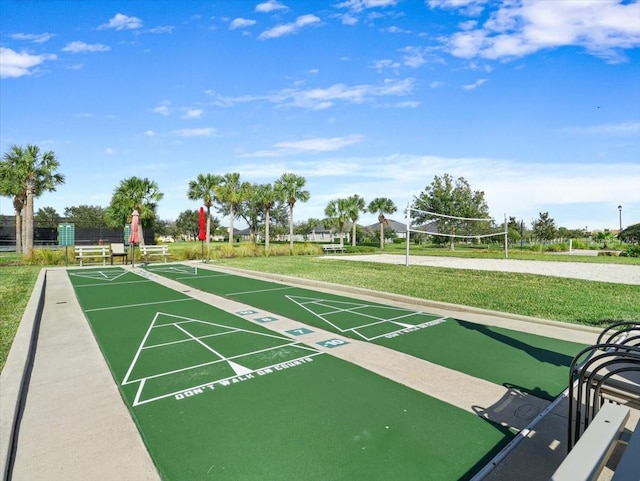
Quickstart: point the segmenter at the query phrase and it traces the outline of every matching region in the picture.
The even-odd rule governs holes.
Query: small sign
[[[244,311],[239,311],[235,313],[239,315],[241,316],[245,316],[248,315],[255,314],[258,312],[254,310],[242,310]]]
[[[301,328],[297,329],[288,330],[284,331],[291,335],[298,336],[312,333],[313,331],[309,329],[305,328]]]
[[[272,322],[277,320],[277,318],[273,317],[261,317],[263,318],[258,318],[254,320],[261,323],[263,323]]]
[[[323,347],[328,348],[333,348],[342,346],[348,344],[348,342],[343,340],[334,338],[335,339],[330,339],[319,342],[317,344]]]
[[[126,246],[129,246],[129,239],[131,231],[131,224],[126,224],[124,228],[124,242]]]

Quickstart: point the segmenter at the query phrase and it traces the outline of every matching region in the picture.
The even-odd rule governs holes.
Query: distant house
[[[406,239],[407,230],[406,223],[402,223],[392,219],[387,219],[388,223],[385,224],[385,228],[389,228],[395,231],[398,237]],[[380,225],[377,221],[376,223],[365,227],[365,229],[369,230],[373,230],[379,233]]]

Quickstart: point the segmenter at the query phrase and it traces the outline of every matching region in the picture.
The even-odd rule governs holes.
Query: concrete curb
[[[40,322],[43,313],[47,270],[41,269],[12,344],[5,366],[0,376],[0,438],[0,470],[3,480],[10,479],[17,436],[31,371],[33,364]]]

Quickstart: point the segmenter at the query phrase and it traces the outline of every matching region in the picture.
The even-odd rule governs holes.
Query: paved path
[[[409,265],[418,265],[435,267],[525,273],[532,274],[625,284],[640,285],[640,265],[612,264],[576,262],[503,259],[485,259],[456,257],[416,256],[409,256]],[[343,255],[323,256],[322,259],[333,260],[343,260],[367,262],[374,262],[405,265],[406,261],[405,255],[389,254],[375,254],[371,255]]]

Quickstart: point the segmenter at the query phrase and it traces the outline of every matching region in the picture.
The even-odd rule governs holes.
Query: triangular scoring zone
[[[431,316],[424,312],[397,307],[376,305],[360,302],[353,302],[341,301],[330,299],[286,295],[285,297],[332,327],[342,333],[351,332],[363,339],[367,341],[371,341],[383,336],[368,337],[358,330],[363,329],[376,325],[387,323],[399,326],[400,330],[414,327],[414,324],[402,322],[399,320],[409,317],[426,315]],[[328,319],[327,316],[339,314],[342,313],[348,313],[352,315],[361,316],[364,322],[359,326],[347,328],[343,328]],[[403,314],[386,317],[376,316],[357,311],[368,308],[372,308]],[[384,334],[386,335],[390,334],[394,331]]]
[[[152,399],[141,400],[145,384],[150,377],[138,377],[132,375],[143,349],[148,348],[162,348],[164,344],[146,345],[154,329],[172,326],[184,333],[182,339],[169,342],[164,345],[182,342],[194,342],[199,344],[204,348],[210,351],[214,360],[181,368],[156,375],[151,377],[160,377],[203,367],[209,365],[225,363],[232,369],[236,376],[243,376],[257,371],[232,360],[240,356],[226,357],[200,340],[213,335],[221,335],[242,332],[253,335],[267,337],[283,341],[282,345],[269,349],[276,349],[294,345],[299,348],[311,351],[310,356],[322,353],[284,336],[257,332],[216,323],[163,312],[156,312],[151,323],[144,336],[122,381],[122,386],[135,383],[140,383],[132,406],[134,406],[172,396],[178,393],[171,392]],[[196,336],[181,328],[180,324],[192,323],[195,322],[214,327],[219,331],[215,334]],[[255,353],[247,352],[242,355],[250,355]],[[214,383],[222,380],[213,380]]]
[[[104,270],[95,270],[83,272],[77,271],[68,271],[68,275],[71,276],[90,279],[95,280],[110,282],[123,276],[127,274],[127,272],[120,269],[108,269]]]

